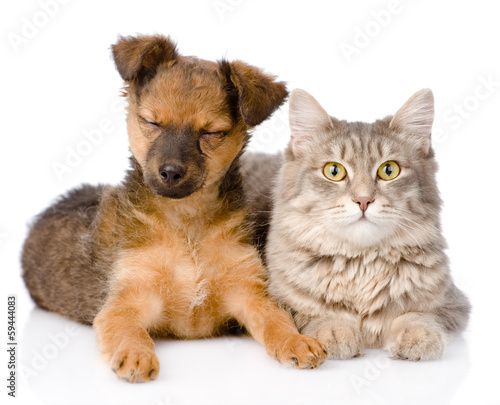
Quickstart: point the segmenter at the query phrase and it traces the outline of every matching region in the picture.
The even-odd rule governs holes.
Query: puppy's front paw
[[[358,356],[361,354],[363,347],[362,337],[359,324],[354,317],[347,314],[344,316],[339,314],[334,316],[330,317],[313,320],[307,326],[303,328],[302,333],[315,337],[328,348],[329,358],[338,359],[350,359]]]
[[[391,328],[391,332],[385,348],[390,352],[394,358],[399,359],[415,361],[424,360],[433,360],[442,357],[445,347],[445,336],[440,330],[430,324],[423,322],[408,323],[398,328]]]
[[[156,379],[159,373],[159,361],[153,349],[146,346],[137,345],[135,346],[129,343],[123,342],[111,357],[111,365],[112,369],[117,375],[122,380],[133,383],[147,382]]]
[[[300,369],[313,369],[320,365],[327,357],[327,351],[323,344],[311,337],[303,335],[297,333],[275,341],[266,345],[266,349],[270,355],[274,357],[283,364],[292,365]]]

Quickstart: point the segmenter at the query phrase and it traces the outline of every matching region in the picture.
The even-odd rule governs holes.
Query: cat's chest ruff
[[[319,260],[307,271],[302,273],[300,282],[308,286],[311,293],[319,298],[327,305],[342,305],[362,314],[371,314],[380,309],[390,301],[395,300],[415,289],[425,287],[422,283],[421,270],[420,266],[406,260],[397,251],[392,251],[387,255],[381,254],[376,250],[360,256],[351,257],[340,254]]]
[[[391,284],[396,276],[398,266],[379,257],[372,260],[368,260],[364,257],[350,258],[343,257],[336,260],[344,263],[344,269],[341,271],[335,271],[330,273],[329,281],[324,292],[326,301],[332,303],[339,303],[354,309],[359,313],[369,313],[375,311],[380,308],[389,297]]]

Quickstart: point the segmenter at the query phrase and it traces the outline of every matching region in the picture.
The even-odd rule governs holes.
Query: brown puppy
[[[238,159],[249,137],[247,130],[268,118],[283,101],[287,94],[284,84],[256,68],[239,61],[217,63],[179,55],[173,42],[162,36],[121,37],[113,47],[113,56],[118,70],[127,86],[125,90],[129,105],[127,122],[133,165],[122,185],[117,187],[85,186],[68,194],[39,216],[25,244],[22,261],[25,281],[34,300],[41,307],[94,326],[100,348],[119,377],[130,382],[144,382],[158,377],[159,365],[151,335],[201,338],[219,334],[234,320],[245,326],[254,338],[265,346],[268,353],[283,363],[289,363],[301,368],[314,368],[326,358],[324,347],[314,339],[298,333],[290,316],[269,299],[266,293],[265,273],[256,249],[249,242],[251,237],[242,193]]]

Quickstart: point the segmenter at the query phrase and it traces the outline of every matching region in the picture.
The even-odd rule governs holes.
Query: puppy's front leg
[[[161,314],[161,301],[150,291],[137,288],[126,287],[110,297],[95,319],[93,326],[96,332],[99,348],[119,378],[129,382],[144,382],[156,379],[159,372],[159,361],[154,350],[154,343],[147,330]]]
[[[254,339],[264,345],[268,353],[284,364],[289,364],[299,368],[315,368],[327,358],[327,350],[320,342],[309,336],[299,334],[291,316],[267,296],[265,283],[257,278],[252,280],[244,280],[228,297],[230,311],[235,318],[248,329]]]

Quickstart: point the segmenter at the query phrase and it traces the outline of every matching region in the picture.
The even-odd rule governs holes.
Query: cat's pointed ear
[[[393,117],[389,125],[389,128],[396,130],[401,136],[414,145],[416,149],[426,155],[429,151],[431,144],[431,130],[434,118],[434,98],[431,89],[423,89],[414,94],[397,112]]]
[[[291,132],[291,137],[290,146],[292,153],[299,156],[303,154],[313,142],[315,136],[317,137],[319,133],[324,133],[332,128],[332,121],[330,117],[315,98],[305,91],[300,89],[296,89],[291,92],[289,107],[289,120]]]

